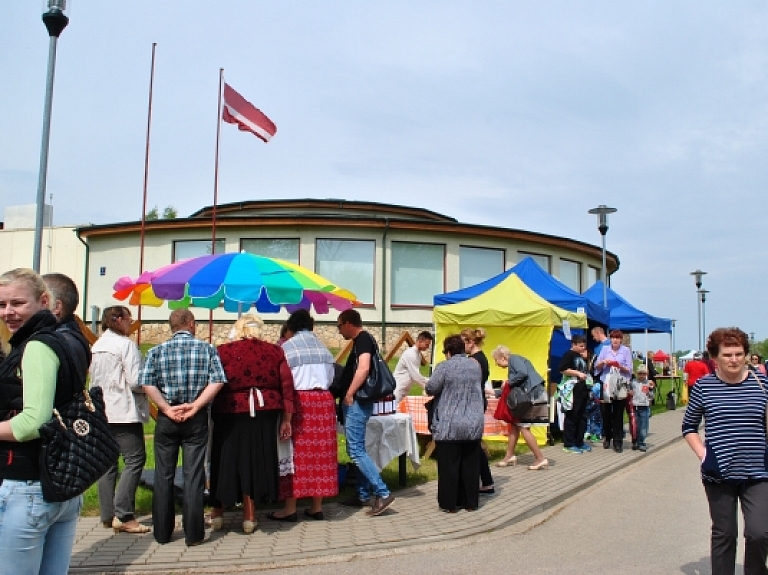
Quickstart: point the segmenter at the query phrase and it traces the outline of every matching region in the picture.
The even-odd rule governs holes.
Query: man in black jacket
[[[74,315],[79,303],[79,293],[73,279],[61,273],[50,273],[42,276],[51,295],[49,307],[58,322],[57,332],[63,336],[71,351],[78,372],[77,377],[84,382],[91,361],[90,346],[82,333]]]

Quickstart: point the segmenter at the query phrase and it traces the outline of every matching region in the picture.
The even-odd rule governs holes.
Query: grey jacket
[[[481,439],[484,425],[484,415],[480,367],[478,362],[462,354],[453,356],[437,365],[425,388],[428,395],[437,396],[438,403],[434,417],[432,428],[434,441],[468,441]]]

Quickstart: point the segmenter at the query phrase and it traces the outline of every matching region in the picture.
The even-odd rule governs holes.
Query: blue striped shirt
[[[180,331],[175,333],[171,339],[150,349],[147,355],[146,361],[140,373],[139,384],[156,387],[170,405],[176,405],[193,402],[209,383],[226,383],[226,377],[216,349],[209,343],[195,339],[188,331]]]
[[[703,417],[704,423],[706,454],[701,466],[702,480],[713,482],[753,480],[768,480],[768,471],[766,467],[766,410],[768,383],[764,375],[751,373],[740,384],[727,384],[713,374],[704,376],[691,388],[689,401],[682,424],[683,437],[691,433],[697,433]],[[756,381],[755,376],[759,378],[764,388]]]

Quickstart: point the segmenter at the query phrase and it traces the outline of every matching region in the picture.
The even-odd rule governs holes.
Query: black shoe
[[[395,499],[395,495],[391,494],[385,498],[380,497],[376,497],[376,501],[368,512],[365,512],[370,516],[378,516],[388,508],[392,503]]]
[[[491,495],[495,494],[495,489],[493,486],[489,487],[479,489],[479,494],[484,495]]]
[[[305,509],[304,514],[305,516],[318,521],[324,520],[324,516],[323,511],[313,512],[312,513],[309,509]]]
[[[634,450],[638,450],[638,444],[634,442],[633,441],[631,449]]]
[[[337,501],[337,504],[350,507],[356,507],[360,508],[370,506],[371,504],[371,499],[362,500],[356,495],[358,494],[354,494],[346,499]]]
[[[623,451],[623,446],[622,442],[616,442],[614,445],[614,451],[617,453],[622,453]]]
[[[277,516],[274,512],[270,512],[266,515],[268,519],[276,521],[289,522],[297,522],[297,513],[295,512],[291,514],[284,516]]]
[[[603,440],[603,445],[604,449],[609,449],[611,446],[611,440],[606,438],[606,439]]]

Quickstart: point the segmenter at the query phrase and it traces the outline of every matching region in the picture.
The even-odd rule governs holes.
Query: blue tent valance
[[[611,289],[607,287],[607,300],[610,316],[609,329],[619,329],[628,333],[671,333],[671,319],[655,317],[636,308]],[[597,303],[603,303],[603,281],[598,281],[582,295]]]

